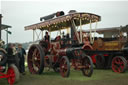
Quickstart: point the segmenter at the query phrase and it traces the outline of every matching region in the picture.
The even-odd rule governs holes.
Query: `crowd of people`
[[[25,57],[26,53],[24,47],[23,49],[22,44],[18,44],[18,45],[10,43],[9,43],[6,48],[7,54],[8,52],[8,57],[13,57],[17,56],[19,61],[18,62],[18,66],[19,64],[18,68],[20,73],[24,75],[25,73]]]

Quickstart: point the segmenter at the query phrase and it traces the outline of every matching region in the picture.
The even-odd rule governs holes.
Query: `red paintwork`
[[[60,63],[60,72],[63,78],[64,76],[65,78],[65,73],[66,75],[68,68],[67,70],[68,67],[65,59],[63,57]]]
[[[53,59],[54,62],[56,62],[58,58],[57,56],[54,56]]]
[[[0,79],[3,78],[7,78],[8,79],[8,83],[11,85],[13,85],[15,81],[15,73],[13,69],[14,68],[9,67],[7,73],[8,74],[5,74],[1,72],[0,73]],[[4,69],[2,67],[2,66],[0,66],[0,70]]]
[[[8,83],[11,85],[13,85],[15,81],[15,73],[13,69],[14,68],[9,67],[11,68],[8,68],[7,75],[9,75],[8,79]]]
[[[10,76],[1,72],[0,73],[0,79],[3,78],[8,78]]]
[[[46,59],[49,59],[48,56],[43,57]]]
[[[40,47],[41,45],[44,50],[45,55],[44,59],[45,57],[44,61],[45,59],[44,63],[45,62],[44,64],[47,64],[44,66],[50,66],[49,64],[49,60],[54,66],[54,64],[58,64],[60,65],[60,69],[63,70],[67,71],[65,69],[64,67],[63,69],[64,63],[62,62],[60,62],[62,57],[65,56],[67,57],[68,55],[69,60],[72,61],[72,63],[71,61],[73,67],[77,70],[80,70],[82,67],[82,69],[86,69],[85,65],[83,65],[82,60],[83,59],[82,56],[81,57],[83,50],[82,52],[83,48],[85,50],[91,50],[93,49],[87,37],[85,36],[82,37],[83,41],[80,45],[84,45],[81,47],[82,46],[78,47],[74,47],[71,48],[72,44],[76,44],[76,46],[78,45],[79,46],[76,39],[76,42],[73,41],[72,43],[72,38],[70,41],[67,37],[67,41],[66,39],[61,39],[63,40],[59,39],[62,37],[58,36],[57,36],[54,41],[50,42],[46,42],[44,41],[40,42]],[[36,63],[31,61],[34,61],[30,59],[32,59],[28,54],[28,66],[31,73],[35,74],[36,72],[33,67],[33,64],[37,64]],[[32,57],[35,54],[33,50],[33,49],[37,49],[35,48],[31,49],[30,48],[30,53],[29,53]],[[77,48],[81,50],[78,50],[80,51],[76,50],[75,55],[74,57],[74,54],[72,54],[74,50],[72,49]],[[65,76],[63,76],[65,72],[62,72],[61,76],[62,74],[63,78]],[[89,68],[89,66],[86,67]],[[42,46],[45,45],[44,47]],[[47,46],[48,44],[48,48]],[[38,61],[37,63],[39,63]],[[75,36],[74,37],[75,39]]]
[[[104,54],[104,56],[108,56],[108,54]]]
[[[93,62],[93,64],[96,64],[96,59],[95,58],[96,54],[95,54],[91,56],[91,58]]]
[[[61,38],[61,36],[58,36],[54,39],[57,41],[59,41]]]
[[[114,58],[112,62],[112,68],[114,72],[121,73],[123,71],[124,67],[124,62],[119,58]]]
[[[4,67],[0,66],[0,71],[4,69],[2,68]]]
[[[77,64],[78,60],[76,59],[72,59],[72,66],[75,68],[73,69],[81,70],[78,68],[79,64],[78,62]]]
[[[95,54],[91,56],[91,58],[93,62],[93,64],[96,64],[96,61],[95,56],[97,56],[97,54]],[[104,56],[108,56],[108,54],[104,54]]]

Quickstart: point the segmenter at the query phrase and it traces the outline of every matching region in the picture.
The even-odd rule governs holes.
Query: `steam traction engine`
[[[123,73],[127,70],[128,66],[128,29],[127,31],[128,27],[128,26],[123,26],[125,27],[117,27],[109,28],[97,29],[96,32],[100,34],[102,34],[105,36],[103,37],[98,38],[96,36],[95,39],[92,45],[93,49],[91,50],[85,50],[86,53],[90,53],[89,54],[91,57],[95,66],[97,67],[95,68],[101,69],[105,69],[112,68],[113,71],[119,73]],[[92,30],[93,32],[95,31],[93,30]],[[90,31],[85,31],[88,32]]]
[[[76,70],[81,70],[84,76],[88,76],[89,77],[92,75],[93,71],[93,63],[90,57],[84,50],[91,49],[92,49],[91,45],[86,36],[83,35],[82,30],[82,25],[84,25],[100,21],[100,16],[94,14],[88,13],[71,12],[65,16],[63,11],[61,11],[56,13],[43,17],[40,19],[45,21],[39,23],[28,26],[25,27],[25,30],[31,30],[36,31],[34,30],[38,29],[42,31],[46,30],[49,32],[50,36],[50,41],[41,40],[39,43],[40,44],[34,44],[30,46],[28,53],[28,65],[29,71],[33,74],[40,74],[43,72],[44,68],[44,67],[48,67],[53,68],[55,72],[60,72],[61,76],[64,77],[68,77],[70,73],[70,68],[72,67]],[[69,28],[71,29],[71,33],[69,33],[64,37],[62,37],[61,32],[61,30],[66,29]],[[56,38],[52,40],[51,37],[51,32],[53,32],[54,31],[59,31],[61,35],[57,36],[56,37]],[[80,31],[78,34],[77,28],[80,27]]]
[[[9,84],[12,85],[17,82],[18,82],[20,74],[19,76],[19,74],[18,67],[17,69],[18,65],[17,67],[15,66],[19,64],[18,63],[17,59],[16,58],[18,57],[8,57],[11,55],[8,55],[8,54],[4,48],[4,41],[1,40],[1,30],[7,29],[7,28],[11,26],[5,25],[1,25],[1,20],[2,16],[0,13],[0,79],[5,78],[7,78]],[[7,72],[6,70],[7,68]]]
[[[8,58],[7,52],[2,48],[0,48],[0,79],[3,78],[7,78],[9,84],[12,85],[19,80],[19,71],[14,63],[9,64],[10,60]],[[7,69],[7,73],[6,74],[3,72],[6,72],[6,67]],[[11,59],[11,61],[14,61],[14,59]],[[7,62],[8,64],[8,69],[7,66]]]

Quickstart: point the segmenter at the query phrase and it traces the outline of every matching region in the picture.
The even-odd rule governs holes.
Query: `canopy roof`
[[[112,32],[113,33],[117,33],[115,32],[119,33],[119,31],[126,32],[128,32],[128,25],[124,26],[116,27],[104,28],[100,28],[96,29],[96,32],[100,34],[108,33]],[[87,33],[89,33],[91,31],[89,30],[83,30]],[[92,32],[95,32],[95,29],[92,29]]]
[[[1,26],[1,30],[8,29],[6,28],[11,28],[11,26],[3,24]]]
[[[88,24],[90,23],[90,19],[92,23],[97,22],[101,20],[101,17],[98,15],[90,13],[85,13],[83,12],[79,13],[81,12],[76,12],[74,13],[70,13],[66,15],[60,16],[56,18],[47,20],[44,21],[36,24],[30,25],[25,27],[25,30],[33,30],[38,29],[43,30],[54,31],[64,29],[70,27],[71,27],[71,20],[75,20],[74,21],[77,27],[78,26],[80,25],[80,18],[82,20],[81,25]]]

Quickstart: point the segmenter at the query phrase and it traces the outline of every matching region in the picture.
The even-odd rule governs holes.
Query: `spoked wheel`
[[[91,76],[93,73],[93,63],[91,58],[83,53],[82,54],[82,61],[81,59],[82,66],[83,66],[85,67],[81,69],[84,76],[86,76],[91,77]]]
[[[96,68],[101,69],[103,69],[105,64],[105,59],[103,55],[101,54],[95,56],[96,62]]]
[[[8,83],[11,85],[12,85],[17,82],[18,82],[20,76],[19,72],[17,68],[14,64],[11,64],[8,69],[7,74],[9,76],[8,79]]]
[[[45,54],[43,48],[39,45],[34,44],[34,45],[31,46],[28,53],[28,65],[29,71],[33,74],[41,74],[43,72],[44,68],[44,58]]]
[[[112,61],[112,69],[114,72],[121,73],[125,72],[127,67],[127,62],[125,58],[121,56],[116,56],[118,57],[114,57]]]
[[[69,77],[70,71],[70,64],[69,59],[65,56],[63,56],[60,61],[60,73],[62,77]]]
[[[7,60],[7,57],[5,52],[1,50],[0,51],[0,63],[1,67],[3,64],[4,66]]]

